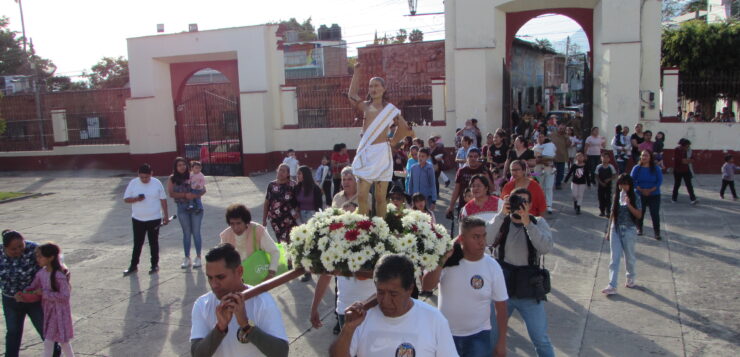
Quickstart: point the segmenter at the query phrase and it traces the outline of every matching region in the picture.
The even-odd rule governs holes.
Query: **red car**
[[[224,140],[221,140],[206,142],[200,144],[200,161],[203,165],[212,164],[241,164],[242,160],[242,153],[240,140],[236,139],[228,139]]]

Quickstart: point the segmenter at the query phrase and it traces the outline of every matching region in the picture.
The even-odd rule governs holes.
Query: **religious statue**
[[[359,81],[363,74],[361,65],[357,62],[349,90],[348,97],[353,106],[364,113],[362,135],[352,165],[354,175],[358,180],[358,190],[359,214],[369,215],[370,209],[368,205],[371,185],[375,185],[375,215],[379,217],[386,217],[386,196],[389,184],[392,180],[393,174],[393,165],[391,143],[396,143],[408,135],[414,135],[411,127],[403,118],[399,109],[387,101],[385,80],[379,77],[370,78],[367,99],[363,102],[358,95]],[[390,139],[388,134],[392,127],[396,127]]]

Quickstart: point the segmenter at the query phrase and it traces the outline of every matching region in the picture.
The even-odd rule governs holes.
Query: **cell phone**
[[[139,194],[138,197],[142,199],[146,198],[144,197],[146,196],[142,193],[143,194]]]

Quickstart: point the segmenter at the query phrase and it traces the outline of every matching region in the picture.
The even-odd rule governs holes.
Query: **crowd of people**
[[[130,263],[123,277],[137,273],[144,242],[148,240],[151,260],[149,274],[159,273],[159,229],[176,217],[169,215],[168,197],[173,199],[182,233],[183,259],[181,269],[204,267],[211,291],[198,298],[192,309],[191,356],[288,356],[289,344],[279,307],[268,291],[246,300],[242,292],[279,274],[292,228],[308,222],[317,212],[328,207],[384,217],[386,198],[397,207],[423,211],[435,222],[442,183],[446,188],[454,181],[446,217],[459,224],[453,249],[445,254],[439,267],[416,278],[412,261],[403,255],[385,255],[376,263],[372,279],[319,275],[308,318],[315,329],[324,325],[317,310],[331,282],[335,279],[337,323],[330,356],[505,356],[508,320],[515,310],[521,315],[537,356],[554,356],[544,307],[551,285],[543,257],[554,248],[554,237],[545,217],[554,214],[553,192],[569,181],[575,214],[580,214],[587,188],[597,185],[599,214],[610,222],[605,237],[610,242],[611,260],[605,295],[616,294],[621,257],[625,257],[627,289],[636,287],[636,236],[642,235],[645,212],[650,212],[655,240],[660,240],[660,189],[666,167],[663,160],[666,139],[662,131],[654,135],[637,123],[631,136],[627,126],[616,126],[609,151],[599,128],[592,128],[588,137],[577,137],[576,130],[552,117],[539,120],[527,115],[510,132],[499,129],[484,136],[473,118],[455,133],[453,148],[446,149],[440,136],[394,138],[390,127],[410,129],[395,107],[385,105],[385,81],[373,77],[367,102],[359,100],[355,76],[348,95],[354,106],[382,120],[363,124],[364,135],[353,161],[345,144],[337,144],[315,169],[301,164],[294,150],[289,150],[266,189],[261,224],[254,222],[250,211],[244,204],[232,204],[225,209],[226,228],[219,234],[220,243],[202,256],[201,223],[206,212],[201,198],[208,193],[200,162],[176,158],[165,184],[153,176],[152,168],[144,163],[125,189],[122,200],[131,206],[133,245]],[[0,285],[6,324],[6,356],[17,356],[27,314],[44,341],[44,356],[73,355],[70,340],[74,337],[70,309],[70,271],[63,263],[60,246],[26,241],[19,231],[5,230],[0,255]],[[685,183],[692,205],[697,203],[692,184],[694,159],[689,140],[681,138],[673,152],[673,202],[677,202],[680,185]],[[734,175],[738,168],[730,155],[722,168],[722,199],[727,186],[735,199]],[[435,288],[440,299],[437,308],[415,298],[433,296]],[[362,303],[374,295],[378,306],[367,309]],[[308,282],[313,277],[307,272],[300,280]],[[444,173],[455,170],[454,180]],[[196,251],[191,261],[191,245]]]

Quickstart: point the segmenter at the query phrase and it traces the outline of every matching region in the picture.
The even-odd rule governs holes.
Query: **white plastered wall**
[[[128,39],[130,77],[132,94],[126,105],[126,126],[132,154],[144,154],[176,151],[175,117],[169,64],[206,61],[237,60],[243,148],[244,153],[264,153],[271,150],[272,131],[281,127],[281,105],[279,88],[284,81],[282,52],[277,49],[276,25],[252,26]]]

